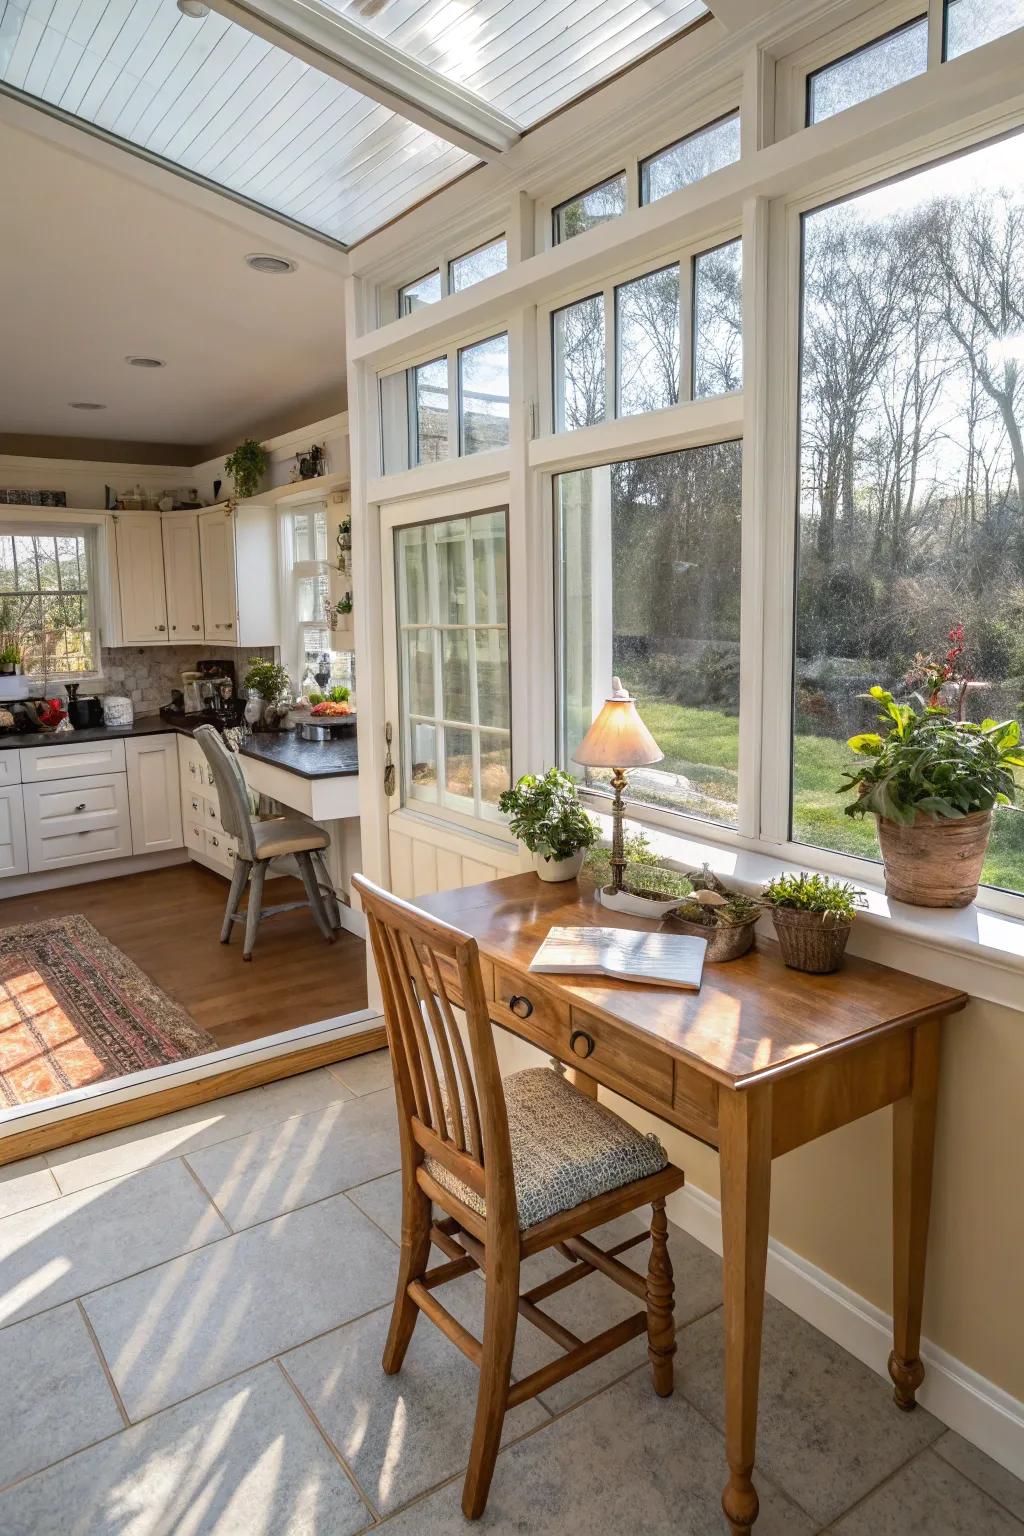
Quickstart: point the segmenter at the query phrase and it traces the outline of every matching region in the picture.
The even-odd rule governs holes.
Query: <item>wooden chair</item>
[[[500,1077],[475,940],[356,876],[380,979],[399,1113],[403,1177],[402,1240],[396,1298],[382,1364],[389,1375],[399,1371],[421,1310],[480,1370],[475,1427],[461,1506],[467,1518],[479,1518],[486,1504],[505,1412],[646,1331],[655,1390],[662,1397],[672,1394],[675,1345],[672,1268],[667,1246],[666,1196],[684,1184],[683,1172],[669,1164],[657,1138],[639,1132],[546,1066]],[[644,1302],[642,1309],[586,1342],[540,1309],[540,1301],[598,1270]],[[653,1206],[647,1279],[621,1262],[617,1255],[648,1237],[645,1231],[604,1251],[582,1235],[587,1231],[646,1204]],[[485,1288],[483,1340],[476,1340],[437,1299],[437,1288],[474,1269],[482,1270]],[[512,1384],[510,1375],[518,1315],[536,1325],[566,1353]],[[572,1266],[519,1295],[520,1261],[555,1245]],[[469,1052],[453,1015],[453,995],[465,1011]],[[432,1242],[449,1256],[448,1262],[427,1270]],[[434,1223],[432,1201],[447,1214]]]

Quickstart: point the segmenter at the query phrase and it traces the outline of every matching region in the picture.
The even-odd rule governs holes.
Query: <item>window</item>
[[[927,16],[922,16],[850,53],[832,62],[808,76],[806,122],[810,125],[824,120],[924,72],[927,68],[928,30]]]
[[[665,755],[662,763],[630,772],[628,797],[636,803],[684,813],[731,827],[737,815],[740,605],[741,443],[729,442],[558,475],[555,486],[558,558],[560,762],[569,772],[582,773],[571,759],[617,674],[637,697],[639,711]],[[587,769],[586,782],[601,789],[609,774]]]
[[[694,261],[693,378],[693,398],[699,399],[734,391],[742,388],[742,241],[736,240],[698,256]]]
[[[467,455],[508,446],[509,439],[509,367],[507,334],[502,334],[461,350],[459,354],[459,415],[460,453]]]
[[[946,654],[949,630],[962,623],[967,638],[965,711],[970,719],[1017,716],[1024,683],[1024,405],[1024,165],[1019,134],[804,216],[798,587],[795,645],[792,835],[798,842],[877,859],[874,824],[845,816],[835,791],[850,756],[844,743],[853,732],[873,728],[873,709],[859,696],[875,682],[906,698],[917,684],[921,654]],[[1024,811],[999,807],[984,873],[985,882],[1024,893]]]
[[[282,643],[282,659],[298,691],[306,679],[327,672],[332,680],[354,686],[351,651],[339,650],[339,635],[332,605],[342,594],[340,590],[332,597],[328,539],[333,549],[337,528],[328,529],[328,508],[322,503],[290,511],[282,509],[283,547],[291,562],[286,567],[287,582],[285,602],[295,627]],[[340,586],[345,588],[345,577],[339,577]]]
[[[448,457],[448,423],[449,401],[447,357],[442,357],[409,370],[412,383],[411,419],[413,428],[410,458],[413,465],[437,462]]]
[[[12,528],[0,530],[0,645],[15,644],[21,648],[23,672],[37,678],[71,677],[99,671],[99,655],[92,589],[94,536],[82,529],[56,530],[44,533]]]
[[[457,519],[398,528],[395,541],[403,725],[402,740],[403,803],[425,803],[479,818],[501,820],[496,801],[511,781],[507,564],[507,512],[502,508]]]
[[[679,395],[680,351],[679,307],[680,287],[680,267],[676,264],[619,286],[616,290],[616,327],[617,415],[624,416],[660,409],[677,403]]]
[[[449,292],[456,293],[507,269],[507,240],[503,237],[453,260],[449,265]]]
[[[951,59],[1024,26],[1024,0],[947,0],[945,11],[945,34],[944,57]]]
[[[422,307],[440,301],[442,296],[440,271],[436,270],[399,290],[399,318],[408,315]]]
[[[740,119],[738,111],[697,131],[641,163],[641,204],[648,204],[703,178],[715,171],[738,160],[740,155]]]
[[[556,311],[552,316],[554,395],[554,428],[556,432],[571,430],[603,421],[605,416],[605,325],[603,296],[598,294]]]
[[[623,214],[627,207],[627,191],[626,174],[622,172],[602,184],[567,201],[553,210],[553,243],[559,244]]]

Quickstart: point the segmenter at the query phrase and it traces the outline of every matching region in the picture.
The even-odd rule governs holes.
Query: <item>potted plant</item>
[[[680,903],[692,894],[691,882],[683,873],[670,869],[661,862],[643,832],[624,834],[623,849],[626,860],[622,890],[614,894],[614,909],[659,920],[678,907]],[[602,891],[608,886],[612,876],[611,848],[595,846],[588,857],[588,869]]]
[[[923,708],[896,701],[891,693],[875,685],[868,694],[882,706],[879,718],[886,731],[858,734],[847,743],[863,761],[851,768],[838,793],[856,792],[856,799],[844,809],[849,816],[875,815],[888,896],[913,904],[932,907],[963,907],[975,900],[991,831],[993,807],[1013,803],[1017,795],[1013,769],[1024,768],[1024,750],[1019,722],[984,719],[980,724],[958,718],[940,702],[941,682]],[[958,708],[962,708],[964,688],[950,675],[942,680],[955,684]]]
[[[8,640],[0,649],[0,675],[14,675],[20,672],[22,657],[22,650],[20,645],[15,641]]]
[[[255,695],[262,703],[262,717],[266,723],[275,725],[279,723],[277,705],[290,687],[290,679],[284,667],[268,659],[256,657],[251,659],[242,685],[251,695]]]
[[[575,779],[553,766],[542,778],[531,774],[523,775],[512,788],[499,797],[499,808],[509,819],[510,829],[534,856],[534,867],[539,877],[547,882],[574,879],[579,873],[586,849],[592,847],[598,836],[598,826],[580,804]]]
[[[747,953],[753,945],[756,925],[765,904],[761,900],[730,889],[705,864],[700,871],[688,876],[692,892],[668,917],[673,926],[688,934],[705,938],[708,946],[705,956],[706,962],[722,962],[738,958]]]
[[[236,496],[241,500],[256,495],[269,464],[268,454],[260,443],[252,439],[245,439],[224,462],[225,471],[233,478]]]
[[[857,908],[865,903],[865,894],[848,882],[830,879],[824,875],[801,872],[778,876],[763,888],[763,901],[770,908],[784,963],[791,968],[817,975],[835,971],[841,964]]]

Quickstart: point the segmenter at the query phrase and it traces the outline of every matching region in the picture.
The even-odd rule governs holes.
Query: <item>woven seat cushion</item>
[[[637,1131],[609,1109],[580,1093],[558,1072],[542,1067],[524,1070],[503,1079],[520,1228],[524,1230],[560,1212],[567,1211],[596,1196],[657,1173],[667,1166],[667,1155],[656,1136]],[[423,1166],[436,1182],[482,1216],[486,1215],[485,1200],[435,1159],[427,1157]]]
[[[255,821],[251,824],[256,854],[261,860],[306,851],[322,850],[330,845],[330,835],[314,822],[298,817],[279,817],[264,821]]]

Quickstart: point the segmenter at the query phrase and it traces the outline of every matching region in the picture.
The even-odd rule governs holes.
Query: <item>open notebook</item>
[[[707,942],[704,938],[615,928],[576,926],[552,927],[529,966],[532,972],[604,975],[608,977],[693,990],[699,990]]]

